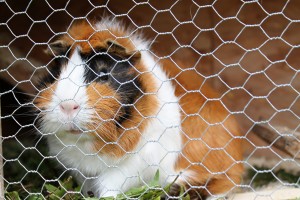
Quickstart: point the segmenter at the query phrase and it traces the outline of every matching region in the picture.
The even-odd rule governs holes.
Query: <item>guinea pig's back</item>
[[[187,179],[187,183],[195,186],[206,185],[206,191],[203,191],[204,194],[218,194],[226,192],[236,185],[240,183],[241,177],[243,170],[243,165],[237,162],[242,160],[243,151],[242,150],[241,140],[239,139],[240,133],[238,125],[233,115],[229,113],[222,102],[218,98],[219,95],[208,85],[204,84],[204,78],[198,74],[195,70],[182,70],[175,66],[173,62],[166,60],[163,67],[169,76],[174,78],[175,92],[179,98],[179,102],[182,109],[181,115],[182,139],[182,153],[179,157],[176,164],[176,169],[183,172]]]

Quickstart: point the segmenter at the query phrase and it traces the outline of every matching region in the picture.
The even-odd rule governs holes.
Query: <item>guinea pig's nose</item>
[[[80,106],[75,101],[71,100],[72,101],[65,101],[60,103],[60,105],[59,105],[62,112],[69,115],[72,114],[78,110],[79,110]]]

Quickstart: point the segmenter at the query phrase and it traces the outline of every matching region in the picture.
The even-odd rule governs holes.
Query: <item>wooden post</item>
[[[4,199],[4,176],[3,169],[2,148],[2,130],[1,109],[1,95],[0,98],[0,199]]]
[[[300,139],[300,132],[295,131],[285,127],[275,126],[274,128],[282,135],[280,135],[274,130],[267,126],[263,125],[256,124],[252,129],[253,133],[269,144],[272,144],[272,147],[275,147],[288,154],[294,158],[296,159],[300,159],[300,153],[299,155],[300,147],[299,141]]]

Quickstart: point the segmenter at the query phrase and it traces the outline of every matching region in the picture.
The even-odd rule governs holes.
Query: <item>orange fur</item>
[[[92,124],[88,124],[89,130],[95,130],[94,133],[96,139],[95,146],[95,150],[101,154],[110,155],[120,158],[127,152],[133,151],[141,137],[141,134],[144,130],[148,122],[147,117],[154,116],[157,109],[158,109],[156,96],[152,95],[145,95],[140,98],[138,102],[136,102],[130,120],[125,121],[122,125],[122,127],[118,127],[114,124],[114,120],[123,114],[120,111],[121,105],[118,100],[120,98],[117,93],[106,85],[92,84],[87,87],[87,92],[89,99],[89,105],[98,113],[96,114]],[[153,78],[148,74],[144,74],[138,78],[150,80]],[[153,92],[150,86],[144,85],[148,93]]]
[[[182,71],[175,66],[170,60],[163,60],[165,70],[168,72],[170,77],[175,77],[176,95],[180,97],[180,103],[182,110],[182,132],[183,146],[182,155],[179,157],[175,167],[179,171],[190,170],[194,172],[190,178],[185,184],[189,189],[190,185],[197,186],[206,185],[206,191],[201,192],[207,195],[224,193],[240,183],[243,170],[243,165],[237,162],[242,160],[243,150],[242,152],[241,141],[237,138],[233,138],[240,135],[238,126],[233,116],[231,116],[219,100],[210,100],[218,96],[214,90],[207,85],[203,84],[203,78],[194,71]],[[195,90],[200,91],[190,93],[185,90],[191,91]]]
[[[120,46],[126,47],[126,52],[116,52],[121,56],[128,56],[130,55],[138,57],[140,56],[140,53],[136,51],[133,43],[128,38],[124,38],[124,33],[117,30],[105,30],[97,32],[96,33],[95,28],[85,21],[82,21],[75,24],[69,29],[68,34],[64,36],[60,39],[64,41],[73,48],[70,49],[74,50],[74,47],[79,46],[81,47],[81,53],[89,53],[93,49],[101,47],[107,49],[109,53],[117,51],[106,42],[111,40],[113,43],[120,44]]]
[[[87,93],[89,97],[89,105],[94,108],[97,113],[94,119],[94,123],[87,126],[92,130],[96,129],[94,133],[96,136],[95,150],[100,152],[98,153],[112,155],[116,157],[121,157],[128,152],[132,151],[137,144],[148,122],[147,117],[154,116],[158,108],[156,96],[152,95],[145,95],[139,99],[139,101],[135,103],[135,107],[132,113],[130,120],[125,121],[119,129],[114,123],[114,119],[118,118],[122,113],[119,112],[122,105],[118,102],[119,98],[116,92],[114,91],[106,85],[92,84],[87,87]],[[117,30],[107,30],[96,32],[92,26],[84,20],[72,26],[66,35],[61,38],[68,46],[71,46],[71,53],[76,46],[80,46],[80,51],[83,53],[88,53],[98,48],[108,49],[108,52],[116,53],[120,56],[128,57],[131,56],[136,58],[140,58],[140,53],[136,51],[133,43],[127,38],[117,38],[125,36],[123,35],[125,34]],[[154,92],[153,84],[154,82],[153,78],[150,73],[139,74],[134,70],[131,72],[136,74],[140,80],[141,78],[141,83],[147,83],[149,84],[143,84],[144,93],[150,93]],[[107,41],[111,41],[124,47],[126,51],[120,51],[111,47]],[[141,63],[137,62],[135,66],[139,72],[145,72],[146,68]],[[103,120],[108,120],[104,122]]]
[[[203,79],[194,71],[181,71],[170,60],[163,60],[162,65],[169,76],[175,78],[174,84],[176,88],[176,94],[180,99],[180,103],[182,110],[182,135],[183,147],[182,152],[177,161],[174,167],[179,171],[192,171],[193,173],[184,184],[189,188],[191,185],[198,186],[206,185],[206,191],[201,191],[205,194],[217,194],[225,192],[240,183],[243,166],[236,162],[242,160],[242,155],[241,142],[234,137],[240,136],[237,124],[233,116],[231,116],[220,101],[210,100],[218,95],[210,87],[203,83]],[[122,105],[118,102],[119,96],[113,89],[104,84],[92,84],[87,87],[87,91],[89,100],[89,105],[94,108],[97,113],[93,123],[87,126],[94,131],[96,140],[95,149],[101,154],[108,154],[117,157],[121,157],[135,148],[148,122],[147,116],[155,116],[158,109],[158,101],[155,95],[144,95],[140,100],[135,103],[135,107],[133,111],[131,120],[124,121],[121,127],[117,127],[114,123],[114,119],[121,115],[120,108]],[[82,22],[75,25],[69,30],[69,34],[60,38],[66,42],[74,51],[75,46],[80,46],[83,53],[89,52],[94,48],[108,48],[108,41],[112,41],[125,47],[125,51],[115,52],[122,56],[135,55],[140,56],[131,41],[127,38],[116,38],[125,34],[117,30],[104,31],[96,32],[91,25],[85,22]],[[136,74],[143,85],[144,93],[149,93],[156,92],[154,85],[154,79],[150,73],[145,73],[131,72]],[[140,61],[135,64],[137,71],[144,72],[147,71]],[[47,98],[51,97],[51,93],[44,91],[41,96]],[[46,102],[39,100],[39,105],[44,105]],[[185,92],[198,89],[201,92]],[[110,51],[118,51],[118,49],[111,49]]]
[[[43,89],[39,92],[34,100],[34,103],[36,107],[40,110],[43,110],[51,100],[54,92],[57,86],[57,84],[55,83],[50,85],[51,84],[46,85],[44,89]]]

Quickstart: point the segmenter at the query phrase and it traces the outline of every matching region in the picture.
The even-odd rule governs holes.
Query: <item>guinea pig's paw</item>
[[[172,184],[167,194],[166,194],[160,199],[167,200],[180,199],[180,195],[179,197],[181,190],[181,186],[179,184],[173,183],[175,184]]]
[[[186,196],[188,195],[190,200],[205,200],[210,199],[200,194],[200,192],[199,191],[194,189],[190,189],[185,192],[181,195],[182,190],[182,186],[179,186],[181,185],[174,183],[176,184],[172,184],[169,191],[166,195],[161,198],[164,200],[170,200],[181,199]]]
[[[208,198],[207,197],[202,195],[203,194],[198,193],[200,192],[196,190],[190,190],[189,192],[188,190],[189,197],[190,195],[190,200],[207,200]]]
[[[172,184],[169,191],[167,195],[169,197],[165,199],[172,199],[170,198],[175,197],[179,196],[181,187],[179,186],[181,185],[179,185],[175,183],[173,184]]]

